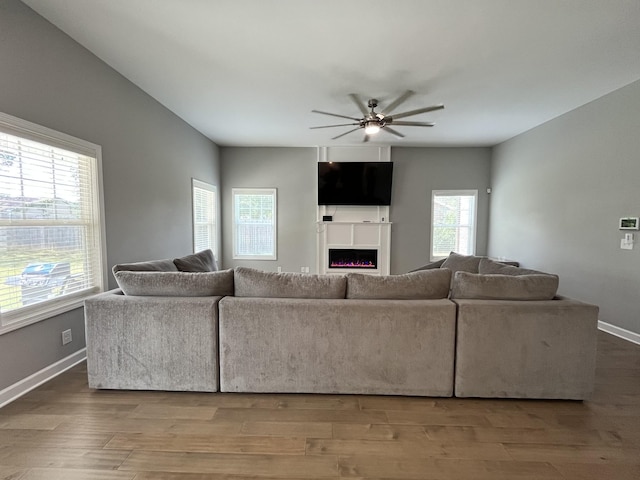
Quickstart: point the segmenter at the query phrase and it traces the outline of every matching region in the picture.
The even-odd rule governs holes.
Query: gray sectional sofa
[[[587,399],[591,394],[594,380],[598,307],[556,296],[558,277],[497,263],[485,258],[452,255],[444,261],[404,275],[376,276],[355,273],[343,275],[318,275],[266,272],[245,268],[217,271],[210,251],[178,259],[116,266],[113,271],[121,288],[89,298],[85,303],[89,387],[109,389],[176,390],[239,392],[321,393],[518,398]]]

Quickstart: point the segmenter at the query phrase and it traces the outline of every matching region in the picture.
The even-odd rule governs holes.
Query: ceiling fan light
[[[373,123],[369,123],[365,128],[365,133],[368,135],[370,135],[378,133],[380,131],[380,127],[377,124]]]

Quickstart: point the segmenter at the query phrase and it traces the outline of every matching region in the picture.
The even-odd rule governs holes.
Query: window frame
[[[216,186],[203,181],[192,178],[192,221],[193,247],[194,254],[204,249],[196,245],[196,228],[197,224],[196,213],[196,204],[197,202],[196,189],[204,190],[211,193],[213,197],[213,206],[211,214],[212,220],[211,222],[206,223],[209,229],[210,234],[213,239],[212,245],[207,246],[213,251],[215,257],[218,262],[220,261],[219,252],[218,219],[218,209],[219,201]]]
[[[277,188],[232,188],[232,250],[233,248],[232,257],[235,260],[277,260],[277,207]],[[271,195],[273,198],[272,226],[273,244],[273,251],[270,255],[242,254],[238,254],[237,235],[238,224],[236,220],[236,199],[237,195]]]
[[[104,215],[104,199],[101,146],[43,126],[0,112],[0,131],[12,135],[51,146],[74,152],[92,158],[91,172],[91,182],[96,198],[92,198],[93,215],[95,220],[94,224],[98,231],[94,237],[95,241],[99,243],[96,249],[98,258],[94,258],[98,274],[95,278],[97,284],[90,288],[74,293],[32,304],[4,313],[0,311],[0,335],[4,334],[76,309],[82,307],[85,299],[105,290],[107,284],[106,259],[106,237]]]
[[[478,212],[478,190],[468,189],[470,190],[432,190],[431,201],[431,219],[430,248],[430,261],[436,261],[444,258],[448,255],[438,256],[434,256],[434,236],[436,228],[435,221],[435,199],[439,196],[470,196],[474,197],[473,214],[473,224],[470,230],[472,237],[470,241],[472,251],[468,255],[475,255],[477,250],[477,234]],[[460,225],[457,226],[459,229]]]

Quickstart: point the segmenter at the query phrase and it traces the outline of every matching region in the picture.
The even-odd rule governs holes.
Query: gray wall
[[[309,266],[313,273],[316,265],[317,153],[316,148],[256,148],[222,147],[221,152],[223,219],[223,267],[228,268],[241,265],[273,271],[280,265],[284,271],[300,272],[300,266]],[[490,181],[491,148],[391,148],[391,158],[394,163],[394,181],[390,214],[392,223],[391,273],[403,273],[429,262],[431,207],[431,191],[435,189],[477,189],[479,194],[477,243],[477,254],[485,254],[487,249],[488,197],[486,190]],[[232,219],[231,190],[235,187],[278,187],[278,261],[241,261],[232,259]]]
[[[476,252],[479,256],[486,254],[487,244],[489,205],[489,196],[486,191],[490,184],[491,148],[426,148],[392,147],[391,158],[394,163],[394,178],[392,203],[390,213],[392,224],[391,273],[405,273],[429,262],[431,226],[431,200],[432,190],[478,190],[477,247]]]
[[[316,200],[317,153],[315,148],[275,148],[243,147],[222,147],[221,154],[223,225],[222,262],[224,268],[243,266],[275,272],[280,265],[283,271],[300,272],[300,267],[309,266],[312,272],[315,268],[316,234]],[[232,188],[277,188],[278,256],[277,260],[233,260],[232,235]]]
[[[219,186],[218,147],[93,55],[17,0],[0,0],[0,111],[93,142],[102,146],[108,266],[121,262],[180,256],[192,252],[191,201],[191,176]],[[82,308],[0,336],[0,390],[84,347],[84,325]],[[62,348],[60,331],[72,328],[74,342]],[[110,274],[110,287],[116,286]]]
[[[489,239],[490,255],[519,259],[525,266],[558,273],[560,277],[560,293],[600,305],[600,320],[640,334],[640,308],[637,303],[640,292],[640,241],[631,251],[619,249],[623,232],[618,230],[618,219],[624,216],[640,216],[640,80],[568,113],[495,147],[492,170],[491,221]]]

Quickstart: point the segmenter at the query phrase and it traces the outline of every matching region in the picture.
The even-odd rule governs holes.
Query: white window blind
[[[251,259],[276,260],[277,254],[276,235],[277,231],[276,206],[276,189],[232,189],[233,199],[233,259]]]
[[[193,179],[192,182],[193,204],[193,231],[194,253],[209,249],[213,251],[215,256],[219,259],[217,248],[216,204],[216,187],[212,185]]]
[[[104,283],[102,264],[102,234],[100,213],[99,164],[100,147],[3,114],[0,118],[0,332],[15,322],[30,323],[49,316],[65,304],[77,306],[84,296],[102,290]]]
[[[432,223],[431,260],[447,257],[451,251],[464,255],[474,255],[476,247],[475,239],[476,229],[476,219],[477,190],[468,191],[432,191]]]

